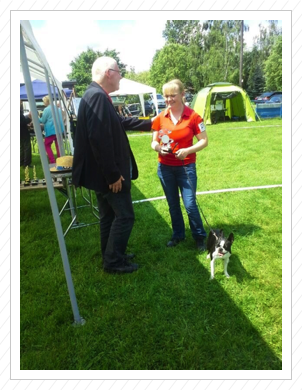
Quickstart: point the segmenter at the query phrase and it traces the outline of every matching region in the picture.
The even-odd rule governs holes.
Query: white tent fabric
[[[144,98],[143,95],[147,93],[152,94],[153,98],[153,101],[155,104],[157,115],[158,113],[158,107],[157,100],[156,89],[150,86],[143,84],[124,78],[123,77],[120,81],[120,87],[117,91],[110,93],[110,96],[116,96],[135,95],[139,95],[139,97],[144,116],[145,114]]]

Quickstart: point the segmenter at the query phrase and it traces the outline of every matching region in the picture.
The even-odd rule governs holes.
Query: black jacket
[[[132,179],[138,178],[138,170],[125,130],[151,130],[151,121],[139,120],[136,118],[121,118],[116,112],[107,94],[96,82],[92,82],[86,91],[81,100],[78,112],[77,125],[74,140],[74,157],[72,173],[72,182],[77,187],[82,187],[104,193],[109,191],[109,184],[115,183],[122,176],[126,179],[122,183],[122,191],[129,191],[131,187],[130,168],[130,158],[132,165]]]

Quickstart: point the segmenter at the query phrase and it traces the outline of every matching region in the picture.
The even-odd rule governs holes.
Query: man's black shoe
[[[104,267],[104,271],[108,273],[115,273],[119,274],[126,273],[131,273],[137,270],[138,270],[138,265],[134,263],[130,263],[126,262],[118,266],[112,267]]]
[[[130,254],[125,254],[124,257],[125,260],[128,261],[133,260],[135,258],[135,254],[133,253],[128,253]]]
[[[206,251],[206,246],[203,239],[200,239],[196,240],[196,242],[197,248],[199,252],[203,252]]]
[[[179,242],[183,241],[185,239],[181,239],[175,238],[176,239],[172,239],[167,243],[167,247],[172,247],[176,246]]]

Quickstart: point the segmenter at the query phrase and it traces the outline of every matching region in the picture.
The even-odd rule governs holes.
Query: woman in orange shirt
[[[196,197],[197,179],[195,161],[196,163],[196,153],[204,148],[208,145],[208,140],[203,120],[196,112],[184,104],[184,87],[181,81],[176,79],[169,82],[163,86],[163,93],[167,107],[167,109],[159,114],[152,123],[153,139],[151,146],[158,154],[158,175],[160,180],[168,202],[172,225],[173,233],[171,239],[167,244],[168,248],[176,245],[181,241],[185,239],[185,227],[180,205],[179,192],[180,191],[189,220],[192,235],[196,242],[199,251],[204,251],[206,234],[196,202]],[[193,144],[194,135],[197,139],[197,143]]]

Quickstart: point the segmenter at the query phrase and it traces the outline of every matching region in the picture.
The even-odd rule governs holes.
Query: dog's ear
[[[228,242],[229,240],[232,244],[234,240],[234,234],[232,233],[231,232],[228,238]]]
[[[219,232],[219,236],[222,237],[223,235],[223,230],[222,228]]]

